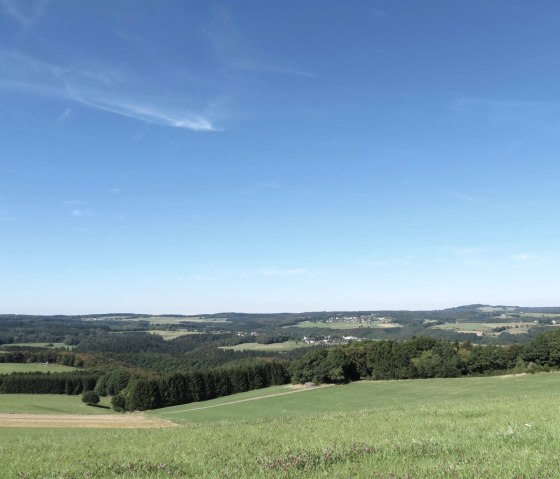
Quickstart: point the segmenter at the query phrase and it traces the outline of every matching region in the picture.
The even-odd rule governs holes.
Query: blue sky
[[[560,116],[560,5],[554,1],[487,0],[463,1],[271,1],[209,2],[153,0],[0,0],[0,270],[0,313],[77,313],[110,312],[192,313],[231,311],[262,312],[326,310],[425,309],[476,303],[559,306]]]

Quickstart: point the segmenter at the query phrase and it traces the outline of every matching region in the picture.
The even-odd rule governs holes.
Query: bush
[[[100,396],[94,391],[93,390],[89,390],[84,393],[82,397],[82,402],[83,402],[89,405],[95,405],[99,404],[100,400]]]
[[[124,411],[126,402],[126,398],[120,395],[116,395],[112,397],[111,402],[112,406],[115,411],[120,412]]]

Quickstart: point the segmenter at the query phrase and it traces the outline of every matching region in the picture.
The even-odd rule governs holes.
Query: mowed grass
[[[113,413],[112,409],[108,409],[110,402],[107,398],[102,398],[100,405],[105,407],[95,407],[84,404],[81,400],[81,396],[60,395],[48,394],[0,394],[0,413],[18,413],[41,414],[85,414],[89,415],[104,414],[109,414]]]
[[[389,409],[439,403],[456,402],[467,400],[494,400],[509,394],[515,394],[527,390],[534,394],[554,392],[560,396],[560,374],[551,373],[538,375],[523,375],[494,377],[442,378],[418,380],[386,381],[361,381],[345,385],[320,387],[308,389],[295,389],[291,386],[281,386],[272,390],[266,389],[229,396],[213,400],[148,411],[149,414],[180,423],[201,422],[210,422],[218,420],[313,416],[345,412],[366,410],[385,411]],[[271,396],[258,400],[242,401],[260,396]]]
[[[13,372],[45,372],[43,373],[52,372],[67,372],[76,370],[76,368],[68,366],[64,366],[55,364],[51,364],[45,365],[34,363],[0,363],[0,374],[9,374]]]
[[[285,342],[265,344],[258,343],[254,342],[250,343],[244,343],[233,346],[226,346],[220,348],[222,349],[227,349],[237,351],[288,351],[299,348],[304,347],[310,346],[310,344],[300,342],[292,341],[285,341]]]
[[[367,328],[373,328],[377,329],[382,328],[398,328],[403,326],[397,323],[374,322],[366,323],[338,322],[322,322],[304,321],[288,327],[311,328],[318,328],[338,330],[345,330]]]
[[[560,390],[560,374],[544,374],[531,376],[473,378],[362,383],[321,388],[244,403],[253,405],[244,415],[234,418],[226,414],[227,410],[237,408],[242,404],[214,408],[213,416],[198,422],[194,420],[179,428],[125,431],[117,430],[3,430],[0,445],[0,470],[3,478],[68,478],[86,477],[93,479],[114,477],[141,478],[185,477],[238,478],[441,478],[558,478],[560,468],[560,406],[557,400]],[[276,388],[259,393],[277,393],[288,388]],[[272,403],[286,411],[280,414],[271,407]],[[166,410],[152,412],[157,416]]]

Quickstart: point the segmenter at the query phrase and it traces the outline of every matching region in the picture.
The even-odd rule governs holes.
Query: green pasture
[[[67,372],[76,370],[76,368],[68,366],[64,366],[55,364],[51,364],[45,365],[34,363],[0,363],[0,374],[9,374],[13,372],[45,372],[43,373],[52,372]]]
[[[254,391],[203,402],[165,408],[147,412],[152,415],[182,423],[199,422],[211,422],[217,420],[243,420],[255,418],[312,416],[345,412],[367,410],[385,411],[389,409],[439,403],[458,402],[465,400],[494,400],[508,394],[515,394],[530,390],[532,394],[551,393],[560,394],[560,374],[551,374],[490,377],[439,378],[433,379],[392,381],[363,381],[337,386],[327,386],[296,391],[289,386],[284,386],[284,390],[274,390],[273,394],[290,392],[289,394],[273,396],[259,400],[240,402],[244,399],[259,396],[258,392]],[[267,389],[261,391],[269,394]]]
[[[528,317],[537,319],[538,318],[556,318],[560,319],[560,314],[556,313],[549,313],[529,312],[523,312],[519,313],[521,317]]]
[[[98,479],[116,477],[139,478],[387,478],[490,478],[558,478],[560,438],[560,374],[542,374],[529,376],[472,378],[364,383],[321,388],[216,408],[193,413],[176,415],[185,425],[167,429],[139,430],[65,430],[3,429],[0,444],[0,468],[3,478],[83,478]],[[173,415],[163,415],[170,408],[150,413],[170,419]],[[274,395],[288,388],[274,388]],[[238,395],[220,401],[244,398]],[[259,393],[271,394],[270,389]],[[251,406],[240,410],[242,404]]]
[[[447,323],[439,325],[431,326],[431,328],[436,329],[448,330],[460,332],[472,332],[489,333],[494,332],[493,330],[498,327],[507,327],[506,331],[511,334],[527,333],[528,329],[536,325],[532,322],[503,322],[491,323],[479,322],[481,323],[473,322],[460,322],[454,323]]]
[[[400,324],[396,323],[368,322],[362,323],[340,322],[308,321],[303,321],[289,327],[310,328],[317,328],[339,330],[346,330],[366,328],[373,328],[377,329],[382,328],[397,328],[402,327]]]
[[[236,351],[290,351],[298,348],[310,346],[309,344],[300,342],[292,341],[285,341],[285,342],[265,344],[255,343],[257,342],[248,343],[244,343],[233,346],[226,346],[220,348],[222,349],[228,349]]]
[[[74,395],[34,394],[0,394],[0,413],[22,413],[45,414],[86,414],[90,415],[99,414],[109,414],[113,413],[108,398],[101,398],[101,402],[97,407],[84,404],[81,400],[81,396]],[[1,428],[2,434],[4,430]]]

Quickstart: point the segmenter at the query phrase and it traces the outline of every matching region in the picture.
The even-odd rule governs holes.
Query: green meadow
[[[101,398],[101,402],[99,406],[95,407],[84,404],[81,400],[81,396],[60,395],[50,394],[0,394],[0,413],[52,414],[85,414],[89,415],[104,414],[110,414],[114,413],[110,406],[110,401],[106,398]],[[0,429],[3,433],[4,430]]]
[[[44,365],[35,363],[0,363],[0,374],[9,374],[13,372],[67,372],[76,370],[76,368],[68,366],[53,364]]]
[[[180,426],[167,429],[135,430],[65,430],[1,429],[0,468],[6,478],[155,478],[208,477],[255,478],[259,477],[344,478],[557,478],[560,467],[560,405],[557,400],[560,394],[560,374],[353,383],[342,386],[330,386],[298,391],[289,387],[277,387],[205,402],[152,411],[147,414],[178,422]]]

